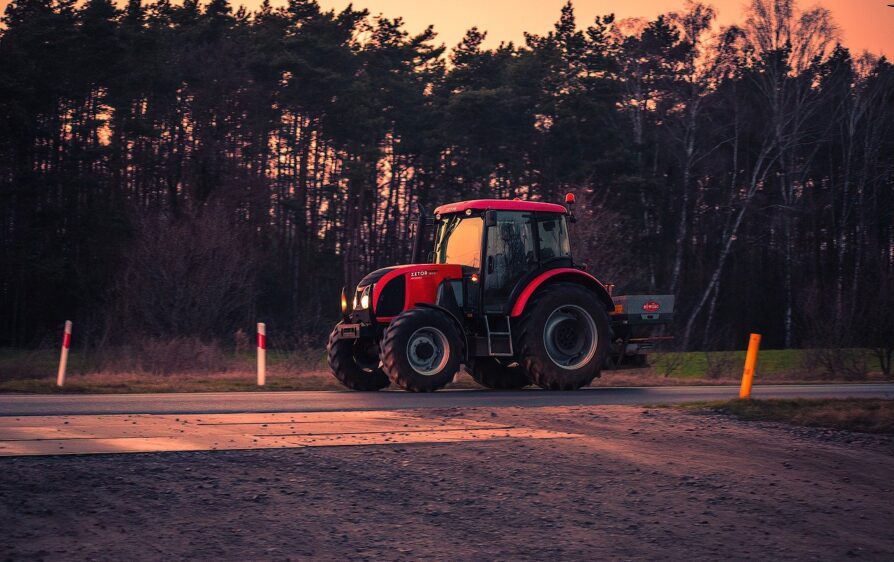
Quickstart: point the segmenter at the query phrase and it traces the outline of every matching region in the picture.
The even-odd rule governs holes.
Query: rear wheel
[[[475,358],[469,367],[470,374],[475,381],[486,388],[503,390],[520,389],[531,384],[531,381],[521,365],[508,366],[501,363],[497,359],[489,357]]]
[[[451,381],[458,370],[464,354],[463,336],[454,322],[446,313],[430,308],[419,307],[404,311],[393,320],[386,330],[381,347],[383,369],[392,382],[406,390],[416,392],[430,392],[440,389]]]
[[[545,389],[554,390],[573,390],[587,385],[599,374],[609,348],[610,342],[608,319],[602,303],[596,295],[580,285],[568,283],[556,283],[539,290],[528,304],[525,312],[519,320],[517,332],[517,345],[521,362],[533,383]]]
[[[347,388],[360,391],[377,391],[389,386],[390,380],[381,368],[378,353],[378,347],[375,341],[370,338],[348,339],[337,339],[338,332],[337,328],[331,333],[327,347],[328,363],[335,377]]]

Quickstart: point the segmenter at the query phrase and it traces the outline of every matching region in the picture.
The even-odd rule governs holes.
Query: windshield
[[[439,224],[435,245],[435,263],[464,265],[476,268],[480,267],[480,256],[483,227],[483,218],[453,215],[442,219]]]

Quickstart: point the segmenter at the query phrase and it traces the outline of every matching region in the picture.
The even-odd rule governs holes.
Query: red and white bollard
[[[57,387],[64,387],[65,377],[70,345],[72,329],[72,321],[66,321],[65,323],[62,347],[59,366],[57,376]]]
[[[257,328],[258,333],[257,352],[257,386],[265,386],[266,380],[266,327],[265,323],[258,323]]]

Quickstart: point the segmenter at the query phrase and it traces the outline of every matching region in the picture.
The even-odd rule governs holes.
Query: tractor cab
[[[552,268],[573,266],[567,221],[568,210],[561,205],[516,201],[482,200],[439,207],[436,211],[434,246],[431,262],[437,264],[459,264],[479,278],[477,299],[482,305],[482,312],[486,314],[506,313],[524,285],[524,281]]]

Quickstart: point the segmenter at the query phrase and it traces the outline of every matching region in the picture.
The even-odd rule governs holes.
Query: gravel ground
[[[0,461],[0,558],[11,560],[121,560],[202,559],[228,560],[345,559],[387,560],[596,559],[844,559],[891,560],[894,556],[894,442],[891,438],[740,421],[718,415],[624,406],[425,410],[418,417],[462,417],[580,434],[577,438],[215,452],[9,458]]]

